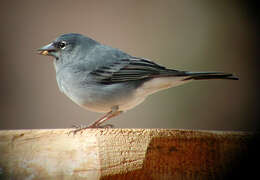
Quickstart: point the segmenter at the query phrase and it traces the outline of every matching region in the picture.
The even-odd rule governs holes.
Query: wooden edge
[[[182,130],[172,129],[89,129],[75,135],[68,133],[73,129],[36,129],[34,130],[8,130],[0,131],[0,179],[89,179],[93,180],[98,179],[159,179],[212,179],[216,179],[224,177],[239,156],[248,152],[248,145],[254,134],[249,132],[217,131]]]

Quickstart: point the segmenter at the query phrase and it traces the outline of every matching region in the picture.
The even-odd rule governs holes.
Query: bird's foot
[[[92,124],[85,126],[87,125],[73,125],[73,127],[77,129],[74,130],[69,132],[68,134],[69,134],[73,133],[74,135],[79,132],[82,134],[82,133],[85,129],[94,128],[111,128],[115,127],[111,124],[100,125],[102,124],[106,121],[113,117],[114,117],[120,114],[121,112],[122,114],[122,111],[118,111],[118,106],[115,106],[111,108],[111,111],[106,114],[102,117],[96,121],[95,120]]]
[[[78,133],[79,131],[81,135],[83,131],[87,129],[96,128],[114,128],[114,125],[110,124],[101,125],[99,124],[81,125],[75,125],[74,123],[73,128],[75,128],[75,130],[70,131],[69,130],[68,135],[72,134],[74,135]]]

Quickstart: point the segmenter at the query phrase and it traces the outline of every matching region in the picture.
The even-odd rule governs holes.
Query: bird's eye
[[[63,49],[65,48],[66,44],[66,42],[62,41],[60,42],[58,42],[57,46],[58,44],[58,48]]]

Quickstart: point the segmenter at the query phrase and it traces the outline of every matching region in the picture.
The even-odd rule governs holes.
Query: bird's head
[[[96,43],[95,41],[80,34],[70,33],[71,34],[66,34],[62,35],[57,38],[52,42],[38,49],[39,53],[39,54],[44,55],[52,56],[53,57],[57,60],[65,62],[72,61],[78,59],[74,57],[81,57],[78,55],[84,51],[87,53],[87,50]]]

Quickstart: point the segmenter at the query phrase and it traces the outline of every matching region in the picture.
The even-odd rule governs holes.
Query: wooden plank
[[[8,130],[0,131],[0,179],[88,179],[92,180],[99,179],[122,179],[126,180],[139,179],[155,180],[166,179],[219,179],[228,172],[231,164],[240,154],[248,152],[248,143],[253,134],[242,132],[197,131],[189,130],[159,129],[89,129],[80,134],[72,135],[67,133],[72,129],[53,129],[51,130]]]

